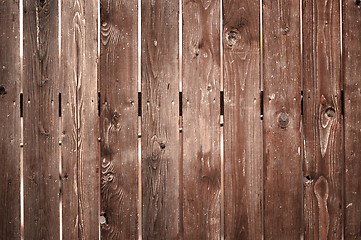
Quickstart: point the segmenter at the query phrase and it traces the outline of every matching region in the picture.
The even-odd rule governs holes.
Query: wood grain
[[[301,100],[300,95],[301,91],[300,44],[300,29],[299,2],[286,0],[263,2],[263,35],[264,45],[263,53],[264,119],[263,123],[264,139],[264,205],[265,239],[298,239],[303,235],[302,222],[302,178],[300,121],[301,117]]]
[[[19,101],[20,85],[19,24],[19,7],[17,2],[4,0],[0,2],[0,40],[1,44],[0,49],[0,121],[1,125],[0,132],[0,160],[1,164],[0,173],[0,239],[20,239],[20,136],[20,105]]]
[[[97,9],[98,5],[96,0],[89,1],[77,0],[73,2],[67,1],[62,1],[62,40],[61,62],[62,70],[62,106],[63,110],[62,117],[62,164],[61,175],[62,181],[63,239],[98,239],[99,235],[100,175],[99,148],[98,144],[99,126],[97,100]]]
[[[137,99],[137,1],[117,1],[103,0],[101,4],[101,30],[100,69],[101,119],[101,214],[105,219],[101,226],[102,232],[101,239],[136,239],[138,226],[137,219],[137,204],[138,168],[137,159],[138,151],[137,120],[138,116]]]
[[[338,0],[323,2],[308,0],[303,0],[303,62],[302,66],[304,102],[303,119],[303,126],[304,160],[303,164],[304,184],[304,213],[305,239],[342,239],[342,201],[343,185],[342,181],[343,155],[343,144],[341,98],[340,59],[341,54],[340,43],[340,8]]]
[[[58,6],[57,1],[36,1],[24,0],[24,64],[22,81],[24,92],[24,141],[24,221],[25,225],[24,232],[24,239],[58,239],[60,234],[59,209],[59,148],[58,143],[59,131],[58,106],[56,102],[58,97],[59,85],[58,46]]]
[[[142,44],[141,68],[142,94],[142,164],[142,213],[143,239],[175,239],[179,237],[179,223],[180,219],[179,210],[179,126],[178,122],[179,118],[179,100],[178,39],[178,26],[179,0],[157,0],[153,1],[142,1]]]
[[[345,144],[345,200],[344,204],[345,210],[345,227],[344,229],[345,239],[361,239],[361,227],[360,223],[361,215],[361,191],[360,178],[361,164],[360,160],[361,152],[361,121],[361,110],[360,106],[361,100],[359,67],[361,64],[361,50],[360,46],[361,32],[361,10],[359,1],[347,0],[343,2],[343,63],[344,89],[344,118]]]
[[[198,0],[192,1],[184,0],[183,5],[183,128],[183,142],[184,146],[183,161],[183,175],[184,195],[183,199],[184,229],[184,239],[219,239],[221,227],[220,209],[221,205],[220,199],[221,189],[220,132],[219,122],[220,114],[220,28],[219,1],[206,1]]]
[[[223,37],[224,59],[224,127],[225,135],[224,139],[225,145],[225,195],[224,199],[225,209],[225,239],[261,239],[263,230],[262,222],[263,164],[262,123],[260,117],[260,33],[259,25],[260,7],[258,1],[247,1],[223,0]]]

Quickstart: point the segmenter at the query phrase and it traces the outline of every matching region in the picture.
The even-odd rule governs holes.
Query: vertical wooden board
[[[214,0],[208,1],[197,0],[195,1],[183,1],[183,127],[184,150],[183,157],[183,196],[184,232],[184,239],[220,239],[221,221],[220,215],[221,173],[220,144],[220,97],[220,28],[219,1]]]
[[[100,67],[100,88],[102,105],[101,114],[101,214],[105,219],[101,226],[102,232],[102,239],[137,239],[137,210],[138,166],[137,161],[138,151],[137,146],[138,142],[137,125],[138,114],[137,99],[137,0],[116,2],[108,0],[102,0],[101,5],[101,32]]]
[[[263,169],[262,122],[260,116],[260,22],[260,10],[259,1],[247,1],[223,0],[223,26],[224,68],[224,131],[225,171],[224,175],[225,181],[225,195],[224,199],[225,211],[225,239],[262,239],[262,218]]]
[[[142,159],[142,213],[143,239],[175,239],[179,237],[179,155],[179,105],[178,101],[179,97],[178,42],[178,26],[179,0],[156,0],[154,1],[142,1],[141,11],[142,25],[141,79],[142,83],[142,147],[141,151]]]
[[[360,222],[361,216],[361,189],[360,178],[361,164],[360,160],[361,156],[361,110],[360,106],[361,102],[360,79],[359,67],[361,64],[361,50],[360,46],[361,34],[361,6],[359,1],[345,0],[343,3],[343,63],[344,89],[344,120],[345,142],[345,207],[345,230],[344,228],[345,239],[359,239],[361,236],[361,226]]]
[[[303,89],[304,97],[303,124],[304,160],[303,164],[304,184],[304,213],[305,239],[342,239],[342,197],[343,189],[342,176],[343,158],[341,100],[340,59],[341,55],[340,42],[340,9],[339,0],[329,1],[325,3],[312,0],[303,0],[303,70]]]
[[[59,212],[59,175],[58,118],[58,106],[56,102],[58,94],[59,71],[58,64],[58,1],[36,1],[24,0],[24,54],[23,85],[25,102],[24,107],[24,222],[24,239],[54,239],[59,238],[60,231]]]
[[[62,95],[61,104],[62,111],[61,122],[61,181],[62,217],[62,235],[63,239],[78,239],[78,180],[77,175],[79,171],[78,166],[77,153],[78,149],[77,144],[77,80],[81,71],[77,62],[79,58],[76,51],[76,46],[77,42],[75,40],[78,36],[76,32],[77,26],[73,19],[77,14],[78,9],[73,9],[74,5],[67,2],[62,2],[61,9],[61,54],[60,58],[61,74],[61,91]]]
[[[0,223],[0,239],[20,239],[20,133],[20,106],[19,104],[20,82],[19,19],[19,6],[18,2],[4,0],[0,2],[0,40],[1,44],[0,51],[0,107],[1,111],[0,118],[1,127],[0,130],[0,161],[1,165],[0,172],[0,210],[1,214]]]
[[[300,99],[301,87],[300,36],[300,10],[298,1],[282,0],[278,1],[263,1],[263,34],[264,45],[263,53],[264,119],[263,123],[264,137],[264,201],[265,206],[264,219],[265,239],[296,239],[302,237],[303,233],[302,224],[302,198],[301,141],[300,126],[301,116]]]
[[[63,71],[62,85],[64,93],[63,101],[62,159],[63,228],[63,239],[98,239],[99,233],[100,177],[99,149],[98,145],[99,127],[97,100],[97,20],[98,1],[94,0],[90,1],[78,0],[74,2],[62,1],[62,52],[61,59]]]

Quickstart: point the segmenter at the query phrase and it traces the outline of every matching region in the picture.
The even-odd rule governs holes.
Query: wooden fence
[[[221,0],[54,0],[0,0],[0,239],[210,239],[361,239],[361,60],[361,0],[281,0],[275,1]]]

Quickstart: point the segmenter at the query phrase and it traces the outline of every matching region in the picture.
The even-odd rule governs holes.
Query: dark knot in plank
[[[285,112],[281,112],[278,117],[278,122],[279,126],[283,129],[287,127],[289,123],[289,117],[287,113]]]

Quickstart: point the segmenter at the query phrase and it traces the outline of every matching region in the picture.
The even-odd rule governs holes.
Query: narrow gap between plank
[[[23,144],[24,140],[23,134],[24,136],[23,117],[23,83],[22,85],[23,77],[23,8],[24,8],[23,4],[23,0],[19,0],[19,44],[20,66],[20,194],[20,240],[24,240],[24,160],[24,151],[23,147],[24,143]]]
[[[263,120],[264,114],[264,106],[263,101],[264,103],[263,99],[264,101],[264,93],[262,89],[260,92],[260,119]]]
[[[141,160],[142,160],[141,156],[142,150],[141,152],[142,147],[141,130],[141,122],[142,120],[140,116],[138,118],[138,202],[137,206],[138,218],[138,240],[141,240],[142,238],[142,173],[141,175],[142,171],[141,165],[142,167]]]
[[[263,74],[264,70],[263,69],[263,55],[264,57],[263,50],[263,0],[259,0],[259,56],[260,54],[259,63],[259,68],[260,72],[259,77],[259,88],[260,94],[259,92],[260,110],[261,129],[262,149],[262,160],[264,156],[264,151],[263,151],[265,144],[263,134],[263,123],[264,125],[263,118],[263,101],[264,81]],[[261,219],[262,217],[261,223],[262,239],[264,239],[265,233],[265,220],[264,216],[265,212],[265,179],[264,175],[265,171],[265,164],[263,160],[262,173],[262,189],[261,191],[262,195],[261,197],[262,201],[261,206]]]
[[[63,197],[62,184],[63,186],[62,177],[62,124],[62,119],[61,114],[60,114],[59,114],[59,127],[58,125],[59,131],[59,140],[58,138],[59,144],[59,187],[59,212],[60,234],[59,239],[62,240],[63,238],[63,213],[62,208],[63,210],[62,201]],[[59,111],[59,113],[62,111],[60,107]],[[61,104],[59,104],[59,105],[61,108]],[[59,97],[61,96],[59,93]],[[61,99],[62,98],[58,99],[61,100]]]
[[[101,92],[99,91],[98,90],[97,103],[98,117],[102,116],[101,115]]]
[[[178,51],[179,57],[178,66],[179,96],[179,127],[178,125],[179,131],[179,146],[178,167],[179,173],[178,177],[179,185],[179,223],[178,221],[179,229],[179,235],[182,240],[184,236],[184,212],[183,210],[184,206],[183,199],[184,195],[183,188],[184,187],[183,182],[183,149],[184,145],[183,138],[183,0],[178,1],[179,6],[178,25]]]
[[[220,116],[224,116],[224,91],[220,91]],[[223,123],[221,123],[221,126],[223,126]]]
[[[100,43],[101,39],[100,40],[101,32],[101,14],[100,1],[102,0],[97,0],[97,108],[98,118],[100,118],[101,112],[101,104],[100,83],[100,55],[101,47]],[[98,204],[98,214],[99,218],[98,229],[98,240],[102,239],[101,238],[101,212],[102,208],[101,199],[101,194],[100,192],[97,196]],[[97,124],[99,129],[98,134],[97,144],[98,150],[98,161],[100,164],[101,160],[101,149],[100,145],[101,137],[101,123],[100,119],[99,119]],[[100,174],[98,174],[98,184],[100,184],[101,186]]]
[[[224,65],[224,61],[223,40],[223,0],[220,0],[219,13],[219,18],[220,30],[219,34],[220,46],[219,44],[220,52],[220,130],[220,150],[221,172],[221,185],[220,208],[220,225],[221,223],[220,236],[221,240],[223,240],[225,236],[225,228],[224,224],[225,220],[224,204],[224,170],[225,166],[224,159],[224,127],[223,129],[224,121],[224,68],[223,70]]]
[[[259,43],[260,59],[259,63],[260,75],[259,82],[260,86],[260,90],[263,91],[263,70],[263,0],[259,0],[260,7],[259,12]]]
[[[59,174],[59,226],[59,239],[62,240],[63,238],[63,225],[62,204],[62,197],[63,199],[62,192],[62,139],[62,99],[61,92],[59,92],[58,95],[58,130],[59,136],[58,134],[59,150],[58,168]],[[61,0],[58,0],[58,65],[61,66],[61,59],[61,55],[62,29],[62,7]]]
[[[343,18],[344,14],[343,13],[344,9],[343,8],[343,3],[346,1],[340,0],[339,1],[339,8],[340,16],[339,14],[340,22],[339,20],[340,28],[340,33],[339,31],[340,37],[340,69],[341,93],[341,111],[342,117],[341,122],[343,126],[342,131],[342,138],[343,142],[342,146],[343,154],[343,159],[341,175],[342,181],[342,193],[341,202],[343,207],[341,209],[343,213],[346,213],[346,190],[345,186],[346,180],[346,172],[345,174],[346,166],[346,156],[345,152],[346,147],[345,140],[345,119],[345,94],[344,92],[345,88],[344,71],[343,67],[344,67],[343,61],[344,55],[343,46],[344,48],[343,36],[344,38],[343,31]],[[342,236],[345,236],[346,218],[346,214],[343,214],[341,225]]]
[[[23,93],[20,93],[20,116],[22,119],[23,115]]]
[[[300,80],[301,84],[300,103],[300,113],[301,115],[300,120],[301,138],[300,155],[301,159],[300,170],[300,178],[301,176],[300,182],[301,196],[301,200],[300,198],[302,209],[301,214],[302,219],[304,219],[304,194],[303,181],[304,175],[305,175],[303,170],[304,154],[304,148],[305,148],[304,144],[303,144],[305,140],[304,135],[303,120],[304,110],[303,89],[304,83],[303,79],[304,75],[303,73],[304,69],[303,60],[303,0],[299,0],[299,15],[300,13],[299,19],[300,23],[299,24],[300,28],[299,32],[300,36],[299,42],[300,48]],[[305,238],[305,234],[304,230],[301,234],[301,238],[303,239]],[[302,221],[302,229],[305,229],[305,223],[306,222]]]
[[[141,117],[142,115],[142,92],[138,92],[138,117]]]
[[[61,117],[62,117],[62,96],[60,92],[58,95],[58,116]]]
[[[138,102],[138,187],[138,202],[137,206],[138,226],[138,240],[142,240],[142,166],[141,162],[142,158],[141,159],[142,150],[141,152],[142,146],[141,136],[142,134],[142,116],[141,118],[142,112],[142,86],[141,88],[142,82],[141,65],[142,37],[142,27],[141,6],[142,0],[137,0],[137,21],[138,19],[137,26],[137,80]]]
[[[304,98],[303,93],[304,95],[303,90],[301,90],[300,96],[301,100],[300,98],[301,106],[301,116],[305,115],[304,114]]]

